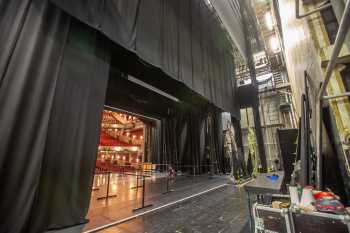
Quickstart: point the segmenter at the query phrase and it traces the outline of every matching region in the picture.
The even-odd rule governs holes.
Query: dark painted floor
[[[161,210],[158,212],[146,215],[124,224],[101,231],[101,233],[186,233],[192,232],[195,233],[214,233],[218,232],[223,233],[248,233],[247,212],[246,204],[243,190],[236,189],[233,185],[229,185],[222,188],[195,198],[181,204],[177,205]]]
[[[84,231],[91,230],[96,228],[131,216],[164,205],[219,186],[227,184],[228,180],[227,176],[215,176],[211,177],[206,175],[193,177],[181,176],[177,176],[171,187],[174,191],[165,195],[161,194],[166,191],[166,179],[158,174],[150,179],[146,180],[146,204],[153,204],[153,206],[136,212],[131,211],[134,209],[140,207],[141,203],[142,189],[137,190],[130,188],[136,186],[136,176],[121,176],[115,175],[111,176],[110,189],[111,194],[117,194],[117,196],[108,200],[97,200],[97,197],[104,196],[106,191],[106,181],[103,176],[96,180],[95,186],[100,188],[99,190],[92,193],[91,203],[88,215],[89,223],[85,226]]]

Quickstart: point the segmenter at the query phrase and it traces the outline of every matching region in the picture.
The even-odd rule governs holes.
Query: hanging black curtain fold
[[[99,134],[99,125],[109,71],[107,48],[103,48],[109,43],[99,41],[98,33],[71,18],[46,0],[11,1],[0,0],[0,25],[2,29],[0,36],[0,120],[0,184],[2,188],[0,195],[0,232],[13,233],[43,232],[48,229],[57,229],[82,223],[88,208]]]
[[[166,78],[172,78],[182,83],[199,94],[219,108],[232,113],[239,120],[239,113],[234,94],[236,90],[234,81],[234,62],[232,45],[215,12],[203,0],[164,0],[112,0],[108,1],[92,0],[87,1],[79,0],[72,1],[68,0],[50,0],[68,13],[105,34],[112,40],[126,49],[135,53],[146,63],[161,69],[167,74]],[[147,77],[138,77],[147,82]],[[164,83],[159,85],[166,88]]]
[[[192,44],[191,40],[192,36],[192,26],[189,27],[188,25],[191,25],[192,18],[191,7],[191,1],[185,0],[178,0],[180,11],[179,9],[178,28],[179,32],[178,36],[179,50],[179,71],[178,80],[184,83],[188,87],[193,88],[192,61],[192,50],[191,52]]]
[[[210,148],[214,149],[213,153],[214,157],[213,159],[217,165],[217,170],[220,172],[227,173],[225,163],[226,163],[223,151],[223,145],[224,145],[223,141],[222,120],[221,113],[218,111],[213,111],[211,116],[212,120],[211,134],[208,136],[212,138],[212,145],[210,145]]]
[[[182,112],[181,114],[177,112],[172,114],[167,118],[162,118],[161,131],[161,148],[162,152],[161,163],[171,164],[175,169],[192,174],[203,174],[211,171],[215,173],[223,173],[227,172],[223,150],[223,137],[221,121],[221,111],[214,107],[208,106],[201,109],[193,108]]]
[[[215,163],[219,172],[223,171],[223,160],[219,108],[231,112],[239,119],[238,109],[234,99],[233,60],[230,44],[222,33],[216,17],[202,1],[138,0],[85,1],[51,0],[28,0],[16,1],[0,0],[0,76],[0,184],[2,188],[0,195],[0,210],[7,210],[0,213],[0,232],[13,233],[34,233],[76,225],[84,222],[89,203],[99,135],[99,128],[109,73],[109,41],[97,31],[102,32],[115,42],[136,53],[145,61],[165,71],[169,76],[202,95],[216,106],[201,108],[194,106],[180,113],[175,111],[162,120],[162,126],[151,132],[153,138],[160,138],[161,148],[155,155],[161,163],[181,164],[196,168],[195,173],[207,172],[209,168],[201,165]],[[57,5],[70,14],[60,10]],[[78,22],[72,15],[84,23]]]
[[[95,18],[101,18],[100,25],[101,31],[105,33],[108,37],[117,42],[123,46],[131,50],[135,50],[136,46],[136,35],[137,21],[139,10],[140,0],[129,0],[125,1],[117,0],[112,0],[104,1],[98,0],[100,1],[92,1],[94,6],[98,2],[100,3],[99,7],[104,10],[98,13],[101,13]],[[85,0],[83,4],[86,4]]]
[[[43,164],[35,211],[31,223],[31,227],[45,222],[48,229],[55,229],[80,223],[84,223],[86,214],[88,210],[93,179],[100,130],[101,114],[104,107],[105,95],[109,72],[109,64],[108,43],[96,31],[78,23],[72,22],[60,70],[60,76],[58,80],[49,124],[45,154],[46,157]]]
[[[137,35],[136,40],[136,50],[138,55],[144,60],[153,65],[157,67],[161,67],[161,52],[162,44],[159,38],[161,38],[162,32],[163,21],[161,20],[163,12],[163,5],[161,4],[163,0],[150,0],[146,1],[140,1],[138,13],[138,18],[136,26]]]
[[[161,122],[160,120],[156,120],[154,125],[150,127],[147,127],[146,131],[147,133],[146,138],[146,142],[147,158],[146,162],[151,162],[155,164],[160,164],[161,162]]]
[[[193,89],[197,92],[205,97],[204,86],[207,80],[203,78],[205,75],[202,68],[203,60],[202,55],[203,57],[202,50],[206,49],[205,44],[207,38],[204,31],[203,34],[201,29],[203,20],[202,19],[202,15],[204,18],[204,11],[200,10],[206,6],[203,6],[204,2],[191,1],[191,22],[192,20],[191,29],[191,43],[192,67],[192,71]],[[216,101],[214,100],[208,95],[212,99],[210,100]]]
[[[176,167],[180,162],[179,157],[180,159],[180,154],[181,148],[179,147],[180,139],[181,132],[183,128],[185,123],[184,118],[184,113],[175,113],[167,118],[163,118],[161,122],[161,141],[162,155],[162,159],[161,163],[171,164]]]
[[[9,1],[3,0],[0,4],[1,23],[9,24],[0,35],[1,47],[10,49],[0,53],[0,61],[5,64],[1,67],[0,106],[0,130],[1,134],[0,147],[0,175],[2,191],[0,195],[0,219],[0,231],[10,233],[23,232],[31,211],[38,188],[48,129],[48,120],[53,103],[54,93],[59,70],[58,65],[61,61],[69,26],[69,20],[65,19],[60,12],[36,1]],[[49,15],[51,15],[47,21],[43,19]],[[55,38],[50,41],[50,37]]]
[[[205,119],[205,141],[206,157],[208,168],[211,172],[218,173],[226,173],[227,169],[225,156],[223,148],[223,135],[221,117],[221,112],[216,109],[211,109],[208,113],[207,117]]]

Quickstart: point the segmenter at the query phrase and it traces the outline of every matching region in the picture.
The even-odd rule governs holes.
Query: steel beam
[[[297,19],[301,19],[311,15],[315,13],[320,12],[320,11],[328,8],[332,6],[331,3],[325,3],[321,6],[315,9],[303,14],[300,14],[300,3],[299,1],[301,0],[295,0],[295,4],[296,16]]]
[[[259,110],[259,101],[252,106],[253,111],[255,134],[257,141],[258,150],[258,154],[260,159],[261,169],[262,167],[262,172],[267,172],[267,164],[266,155],[265,151],[263,134],[261,124],[261,122]]]
[[[316,130],[317,146],[317,163],[316,182],[316,186],[319,190],[323,188],[322,165],[323,158],[322,153],[322,128],[323,126],[322,113],[323,97],[331,77],[334,69],[337,63],[337,59],[341,50],[350,27],[350,0],[348,0],[342,17],[334,46],[331,57],[326,70],[324,81],[318,93],[316,105],[316,118],[317,126]]]

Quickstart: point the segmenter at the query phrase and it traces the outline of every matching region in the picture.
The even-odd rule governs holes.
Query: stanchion
[[[214,175],[214,167],[212,166],[214,166],[212,162],[210,165],[210,174],[209,179],[212,179]]]
[[[106,196],[102,197],[98,197],[97,200],[101,200],[105,199],[108,200],[110,198],[117,197],[117,195],[109,195],[110,178],[110,176],[111,172],[106,172],[107,176],[107,189]]]
[[[143,183],[142,188],[143,186],[142,193],[142,206],[139,208],[133,209],[134,212],[148,207],[152,206],[152,204],[146,205],[145,204],[145,176],[143,176],[143,181],[142,181]]]
[[[100,188],[95,186],[93,186],[92,189],[92,191],[96,191],[100,190]],[[96,175],[96,174],[95,172],[94,179],[95,179]],[[95,183],[95,180],[94,181],[93,183]]]
[[[97,191],[101,189],[97,187],[92,187],[92,191]]]
[[[195,182],[196,178],[196,168],[197,167],[193,166],[193,174],[192,179],[193,177],[192,181]]]
[[[162,193],[165,194],[175,191],[172,189],[170,189],[169,181],[170,182],[169,176],[167,176],[166,183],[166,192]]]
[[[136,179],[137,183],[136,181],[136,186],[130,188],[132,189],[136,189],[137,192],[139,187],[140,188],[143,186],[139,185],[139,177],[141,176],[137,175],[136,174]]]

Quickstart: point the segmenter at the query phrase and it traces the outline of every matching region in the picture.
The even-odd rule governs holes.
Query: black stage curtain
[[[213,106],[207,107],[200,109],[193,108],[189,110],[175,113],[175,112],[168,117],[162,119],[161,130],[161,157],[159,161],[161,163],[172,164],[176,169],[193,174],[203,174],[210,171],[214,173],[222,173],[226,172],[226,168],[223,150],[223,136],[221,122],[221,112]]]
[[[160,134],[161,126],[161,122],[160,120],[156,120],[155,124],[151,126],[147,126],[146,133],[146,137],[145,144],[146,142],[145,149],[145,154],[146,162],[151,162],[155,164],[160,164],[161,162],[161,153],[160,140],[161,132]]]
[[[227,171],[226,162],[223,149],[224,143],[223,145],[223,141],[222,120],[221,113],[217,111],[211,111],[208,116],[206,120],[206,126],[207,148],[210,160],[211,162],[212,160],[212,165],[211,169],[212,169],[216,172],[221,172],[226,173]]]
[[[135,53],[145,62],[161,69],[169,76],[185,85],[207,99],[216,106],[231,113],[239,120],[239,109],[235,99],[234,64],[233,51],[231,43],[228,39],[227,35],[214,11],[202,0],[114,0],[105,1],[95,0],[50,0],[58,6],[75,17],[105,34],[112,40],[126,49]]]
[[[107,48],[100,48],[109,44],[105,42],[101,43],[98,33],[71,18],[46,0],[30,0],[16,1],[0,0],[0,24],[2,31],[0,35],[0,148],[0,210],[0,232],[13,233],[41,233],[48,229],[56,229],[78,224],[83,222],[89,205],[99,134],[99,128],[109,71]]]

